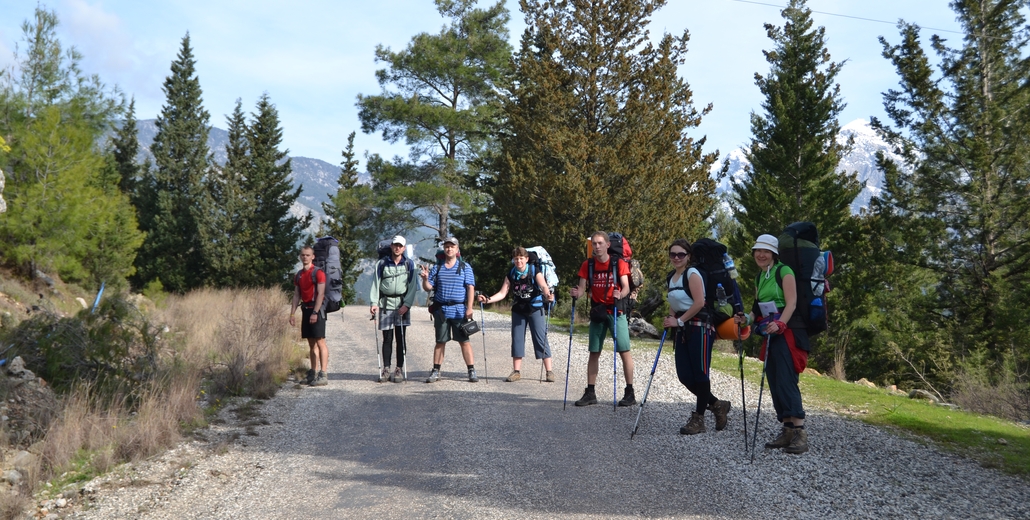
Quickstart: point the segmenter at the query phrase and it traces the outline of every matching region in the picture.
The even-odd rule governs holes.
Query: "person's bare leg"
[[[588,364],[587,381],[588,385],[594,385],[596,381],[597,376],[599,367],[599,360],[601,353],[599,352],[595,353],[591,352],[588,359]]]
[[[317,340],[317,344],[321,365],[321,371],[328,372],[328,359],[329,355],[327,346],[325,338],[321,338]]]
[[[316,372],[319,370],[318,365],[319,358],[318,349],[317,339],[313,338],[307,338],[309,345],[309,354],[310,368]]]
[[[624,375],[627,385],[633,385],[633,378],[634,368],[633,359],[630,351],[619,352],[624,370]]]
[[[436,343],[434,350],[433,359],[434,364],[438,365],[442,365],[444,357],[445,347],[445,343]]]
[[[513,370],[515,371],[519,371],[521,370],[522,360],[524,358],[518,357],[513,357]]]
[[[463,357],[466,365],[474,365],[474,360],[472,347],[471,342],[464,342],[460,344]]]

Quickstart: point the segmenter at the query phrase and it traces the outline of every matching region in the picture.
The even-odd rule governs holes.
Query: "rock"
[[[58,508],[62,508],[66,507],[68,503],[66,499],[64,498],[58,498],[55,502],[55,506]]]
[[[88,308],[88,305],[86,301],[81,297],[77,297],[76,300],[82,307],[84,309]]]
[[[910,391],[908,395],[910,399],[925,399],[930,401],[935,404],[940,404],[941,400],[933,394],[925,390],[919,389],[915,389]]]
[[[10,464],[11,467],[19,470],[26,470],[32,467],[36,464],[37,456],[27,451],[24,450],[20,451],[11,459]]]
[[[895,385],[890,385],[886,388],[892,393],[897,391],[897,386]]]
[[[16,356],[7,367],[7,374],[10,376],[28,380],[31,379],[35,379],[35,374],[26,368],[24,361],[20,356]]]
[[[631,317],[629,320],[629,327],[630,335],[634,337],[649,337],[653,339],[659,339],[661,336],[655,327],[644,319],[639,317]]]
[[[55,289],[55,281],[50,277],[41,271],[37,269],[34,272],[34,277],[44,282],[51,290]]]
[[[821,373],[814,369],[810,367],[806,367],[803,373],[806,374],[817,376],[821,376]]]
[[[877,388],[877,386],[873,383],[869,381],[865,378],[862,378],[854,383],[872,388]]]
[[[2,476],[3,481],[8,483],[13,486],[19,485],[23,479],[22,474],[16,470],[12,469],[4,472]]]
[[[1000,445],[1008,445],[1008,441],[1004,438],[998,438],[996,442]]]

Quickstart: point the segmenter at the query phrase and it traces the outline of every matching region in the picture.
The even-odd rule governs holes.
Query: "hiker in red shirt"
[[[323,307],[326,279],[325,273],[313,265],[314,249],[309,246],[303,246],[299,257],[302,263],[302,268],[293,279],[295,287],[289,320],[290,326],[295,326],[295,311],[299,305],[302,311],[301,331],[302,337],[308,340],[311,369],[307,373],[307,384],[314,386],[324,386],[328,384],[327,371],[328,351],[325,339],[326,319]]]

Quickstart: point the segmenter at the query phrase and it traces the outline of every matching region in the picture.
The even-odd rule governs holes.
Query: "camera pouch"
[[[481,330],[477,322],[473,319],[467,319],[458,326],[467,336],[471,336]]]

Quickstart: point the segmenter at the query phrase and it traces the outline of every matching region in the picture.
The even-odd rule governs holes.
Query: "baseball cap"
[[[453,236],[449,236],[443,240],[443,244],[452,243],[456,246],[460,245],[459,244],[458,239]]]
[[[404,237],[399,235],[396,235],[398,236],[393,237],[391,244],[398,244],[404,246],[406,245],[406,241]]]

